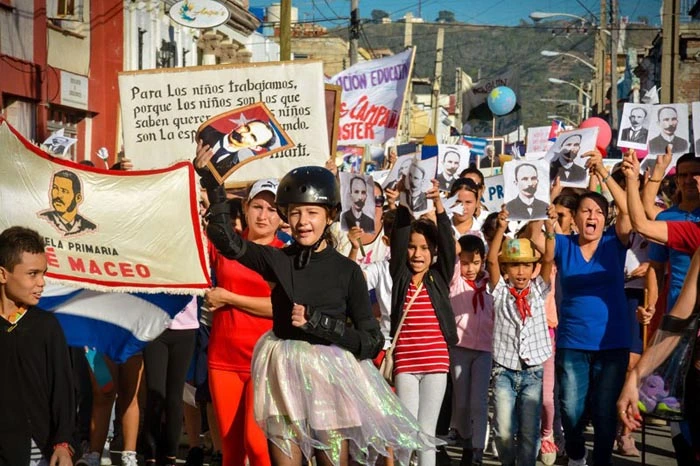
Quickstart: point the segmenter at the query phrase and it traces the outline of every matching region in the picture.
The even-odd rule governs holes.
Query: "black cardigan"
[[[48,460],[51,456],[56,443],[71,442],[75,418],[74,394],[68,349],[62,329],[54,315],[35,307],[30,307],[14,328],[4,319],[0,319],[0,465],[14,466],[29,463],[31,437]]]
[[[423,284],[429,296],[437,317],[443,335],[448,345],[453,346],[458,342],[455,321],[449,297],[449,284],[453,275],[456,258],[455,241],[451,224],[448,216],[445,212],[437,215],[438,238],[437,251],[437,262],[430,266],[423,279]],[[410,212],[403,206],[399,205],[391,237],[391,249],[390,272],[393,280],[391,318],[391,336],[395,334],[403,309],[407,292],[413,275],[408,265],[408,249],[412,219]]]

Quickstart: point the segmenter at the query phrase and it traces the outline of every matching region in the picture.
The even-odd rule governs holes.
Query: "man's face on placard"
[[[272,130],[263,122],[255,120],[242,125],[232,131],[228,137],[230,144],[239,148],[247,148],[256,149],[265,146],[269,143],[273,136]]]
[[[635,132],[640,129],[646,117],[646,112],[641,108],[635,108],[631,110],[629,115],[629,119],[631,127]]]
[[[563,159],[566,163],[571,163],[576,157],[580,149],[580,145],[582,139],[580,135],[574,135],[567,138],[562,144],[560,150],[560,154]]]
[[[353,178],[351,182],[350,190],[350,194],[352,205],[355,210],[362,211],[366,202],[367,196],[367,187],[366,183],[363,179],[359,178]]]
[[[678,122],[678,118],[676,110],[672,108],[664,108],[658,113],[659,119],[659,125],[663,133],[671,138],[674,135],[677,128]]]
[[[422,169],[416,167],[409,175],[409,188],[411,192],[416,196],[420,191],[423,181],[425,175]]]
[[[517,171],[516,176],[516,185],[521,195],[527,198],[531,198],[535,196],[538,185],[538,180],[537,171],[535,167],[531,165],[521,165]]]
[[[445,154],[444,158],[443,169],[444,173],[450,176],[454,176],[459,167],[460,161],[460,156],[458,152],[450,151]]]
[[[398,170],[398,174],[397,179],[400,179],[408,174],[410,167],[411,163],[411,159],[410,158],[406,158],[402,163]]]

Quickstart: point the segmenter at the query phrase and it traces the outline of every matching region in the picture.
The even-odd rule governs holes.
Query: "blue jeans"
[[[612,452],[617,430],[617,414],[616,403],[625,380],[629,357],[629,349],[590,351],[561,348],[557,349],[555,362],[557,378],[559,382],[562,423],[564,429],[567,455],[572,459],[577,460],[586,457],[585,441],[583,433],[590,415],[594,429],[593,465],[598,466],[607,466],[612,464]]]
[[[493,390],[495,402],[495,440],[500,462],[505,466],[515,465],[522,466],[534,466],[537,460],[542,402],[542,391],[543,367],[540,365],[521,370],[512,370],[496,364],[493,370]]]

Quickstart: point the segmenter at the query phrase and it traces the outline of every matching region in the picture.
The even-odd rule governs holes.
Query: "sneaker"
[[[540,454],[540,459],[542,463],[546,466],[552,466],[556,461],[558,448],[554,442],[552,436],[542,438]]]
[[[617,451],[620,455],[628,457],[640,457],[641,455],[640,451],[636,448],[635,441],[631,434],[617,436]]]
[[[87,452],[82,455],[82,457],[76,461],[75,466],[100,466],[101,462],[101,455],[97,452]]]
[[[200,447],[194,447],[189,450],[185,462],[185,466],[203,466],[204,460],[204,450]]]
[[[122,451],[121,454],[121,466],[138,466],[137,456],[135,451]]]
[[[568,461],[568,466],[587,466],[586,459],[585,457],[578,460],[576,460],[569,458]]]

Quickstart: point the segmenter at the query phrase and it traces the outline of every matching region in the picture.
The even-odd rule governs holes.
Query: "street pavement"
[[[670,430],[668,426],[662,426],[646,425],[646,466],[671,466],[676,464],[671,438]],[[625,466],[638,465],[642,464],[641,457],[625,457],[615,454],[613,460],[613,466]],[[458,466],[461,455],[461,448],[449,446],[447,450],[451,460],[451,466]],[[591,465],[591,457],[593,434],[590,428],[586,433],[589,463]],[[490,455],[486,454],[484,458],[484,465],[500,465],[501,463]],[[641,432],[634,432],[637,448],[642,451]],[[565,457],[560,457],[555,464],[560,465],[566,465],[567,461]],[[543,466],[542,462],[538,461],[537,466]],[[438,466],[448,466],[442,465],[438,461]]]
[[[669,427],[662,426],[646,425],[646,466],[672,466],[676,464]],[[438,458],[437,466],[458,466],[462,453],[461,448],[449,445],[446,449],[450,459],[450,465]],[[625,457],[615,454],[613,460],[613,466],[629,466],[642,464],[640,457]],[[592,447],[593,433],[590,427],[585,433],[590,463]],[[488,466],[501,464],[498,460],[489,454],[485,454],[483,464]],[[180,447],[178,464],[183,464],[187,453],[186,442]],[[102,466],[111,464],[116,465],[120,464],[118,454],[113,454],[112,463],[107,460],[103,460]],[[642,451],[641,432],[634,432],[638,450]],[[560,457],[555,464],[560,465],[567,465],[567,457]],[[539,460],[536,466],[545,466]],[[204,464],[208,466],[208,454]],[[144,464],[141,460],[140,464]]]

